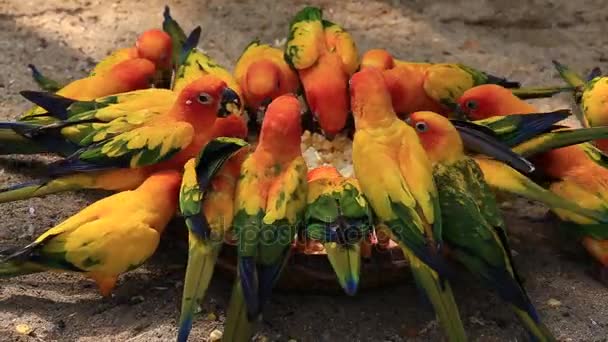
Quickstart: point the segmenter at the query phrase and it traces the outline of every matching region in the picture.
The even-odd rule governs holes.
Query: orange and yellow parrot
[[[373,220],[371,210],[361,191],[358,181],[354,178],[342,176],[334,166],[322,166],[308,171],[308,189],[307,204],[305,216],[305,235],[304,239],[322,243],[328,258],[341,286],[348,295],[355,295],[358,289],[360,277],[361,253],[361,242],[369,236],[373,225]]]
[[[188,161],[184,168],[184,174],[180,194],[180,210],[185,220],[189,233],[189,244],[188,263],[184,283],[181,312],[179,323],[178,341],[187,341],[192,326],[195,310],[203,299],[213,274],[217,258],[225,239],[225,235],[232,227],[234,199],[234,193],[244,155],[244,153],[234,155],[247,144],[242,140],[222,137],[210,141],[205,147],[199,156]]]
[[[366,197],[380,222],[387,227],[394,241],[398,242],[409,262],[415,281],[424,292],[432,304],[448,341],[467,341],[466,334],[447,277],[450,271],[441,253],[442,239],[442,225],[440,203],[432,172],[432,166],[413,128],[398,118],[392,107],[391,98],[380,69],[368,68],[358,72],[351,78],[350,85],[351,102],[356,128],[353,144],[353,163],[355,174]]]
[[[415,130],[433,166],[433,176],[438,189],[443,226],[442,236],[449,248],[450,255],[464,265],[472,274],[498,293],[501,298],[507,302],[528,330],[534,341],[556,341],[549,330],[542,324],[535,308],[520,280],[513,262],[503,219],[493,194],[485,180],[482,172],[474,159],[466,155],[461,133],[450,122],[447,118],[432,112],[415,112],[408,117],[408,122]],[[469,137],[468,144],[486,144],[495,139],[493,135],[485,135],[483,131],[478,131]],[[501,156],[511,152],[508,146],[497,141],[492,145],[495,151],[492,155]],[[520,163],[525,160],[514,154],[510,163]]]
[[[157,104],[154,97],[159,93],[172,92],[168,90],[144,90],[140,93],[132,93],[134,103],[127,101],[116,104],[119,110],[112,110],[113,104],[69,101],[48,96],[43,93],[29,93],[28,97],[41,103],[45,101],[49,108],[54,104],[66,111],[76,111],[58,123],[19,131],[23,136],[45,146],[51,151],[59,144],[71,144],[76,146],[75,152],[51,166],[50,178],[39,183],[18,185],[0,192],[0,202],[22,199],[63,191],[90,188],[113,190],[127,190],[135,188],[150,174],[156,171],[168,169],[181,170],[187,161],[198,154],[201,149],[212,137],[214,124],[218,116],[225,116],[233,107],[241,107],[238,95],[216,76],[206,75],[183,88],[169,108],[166,103]],[[95,109],[98,104],[101,109]]]
[[[257,123],[262,120],[257,114],[263,112],[268,104],[273,100],[279,96],[292,93],[295,94],[299,87],[299,80],[297,75],[284,60],[283,55],[283,51],[266,44],[262,44],[257,40],[249,44],[245,49],[237,61],[234,70],[234,77],[242,90],[246,107],[251,117],[250,122],[256,124],[252,127],[258,127]]]
[[[574,93],[575,102],[580,106],[580,114],[582,114],[579,118],[584,127],[608,126],[608,105],[605,103],[608,98],[608,77],[602,76],[600,70],[596,68],[588,76],[586,80],[566,66],[554,60],[553,63],[560,75],[568,84],[576,89]],[[593,142],[597,147],[605,153],[608,153],[608,139],[602,139]]]
[[[554,140],[560,141],[560,133],[569,133],[558,130],[552,132],[545,138],[541,137],[515,146],[514,150],[522,155],[532,157],[535,164],[549,179],[549,189],[554,193],[575,203],[588,212],[582,213],[577,211],[556,207],[549,203],[548,204],[563,221],[574,224],[568,231],[580,236],[587,251],[601,264],[600,275],[604,280],[608,279],[608,233],[606,216],[608,212],[608,158],[590,143],[586,143],[554,149],[550,148],[555,144]],[[525,113],[525,109],[536,112],[536,109],[513,95],[496,88],[486,87],[482,89],[471,89],[458,100],[460,109],[467,117],[478,119],[490,117],[498,113],[505,115],[516,113]],[[520,182],[507,182],[503,180],[496,184],[497,189],[536,199],[535,189],[530,187],[522,187]],[[501,177],[486,178],[493,187],[492,179],[499,181]],[[484,173],[499,172],[488,168]],[[589,134],[586,139],[594,139]]]
[[[402,61],[395,58],[387,51],[382,49],[374,49],[366,52],[363,56],[361,62],[361,69],[373,67],[382,70],[388,89],[391,94],[394,110],[402,117],[417,111],[431,111],[447,115],[453,108],[457,99],[468,89],[481,84],[497,84],[510,88],[519,88],[521,84],[483,72],[462,64],[436,63],[419,63]],[[563,88],[533,88],[529,89],[522,88],[511,90],[522,96],[530,98],[551,96],[565,89]]]
[[[284,58],[298,73],[309,109],[324,133],[330,136],[337,134],[345,127],[349,113],[348,84],[348,79],[357,69],[359,65],[358,51],[351,35],[339,26],[322,18],[322,12],[319,8],[311,7],[306,7],[296,14],[291,23],[289,36],[285,50]]]
[[[234,76],[237,82],[240,86],[243,92],[246,107],[252,111],[256,111],[261,107],[265,107],[273,100],[279,96],[291,93],[293,94],[297,91],[299,84],[298,76],[289,66],[283,58],[283,51],[266,44],[262,44],[257,40],[250,43],[245,49],[237,61],[234,70]]]
[[[300,105],[298,99],[291,95],[284,95],[275,99],[268,107],[262,126],[259,142],[255,149],[244,161],[236,188],[234,209],[235,213],[233,225],[238,241],[238,270],[228,310],[223,340],[228,341],[247,341],[252,337],[255,323],[259,318],[288,257],[298,228],[302,222],[306,205],[307,185],[306,179],[307,167],[300,150],[301,136]]]
[[[177,209],[177,199],[182,175],[176,170],[158,172],[150,176],[135,190],[122,192],[97,201],[61,223],[45,232],[32,243],[7,256],[0,257],[0,277],[9,277],[47,271],[66,271],[82,273],[96,282],[102,295],[109,296],[115,285],[120,274],[136,268],[145,262],[155,251],[159,243],[160,236]]]

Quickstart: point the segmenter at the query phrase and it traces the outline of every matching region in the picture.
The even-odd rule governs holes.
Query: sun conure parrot
[[[162,113],[143,109],[135,115],[131,112],[126,115],[120,114],[112,121],[112,114],[107,117],[99,117],[96,110],[86,111],[94,104],[53,99],[42,93],[29,93],[30,98],[59,102],[64,105],[63,110],[75,110],[84,109],[84,112],[71,115],[68,119],[55,124],[35,128],[21,133],[41,144],[53,144],[65,138],[60,135],[65,134],[77,139],[78,150],[68,157],[53,164],[49,171],[49,178],[40,182],[22,184],[5,189],[0,192],[0,202],[19,200],[64,191],[89,188],[119,191],[136,188],[151,173],[159,170],[172,169],[181,170],[187,161],[198,154],[201,149],[212,137],[213,127],[217,117],[226,115],[232,107],[240,107],[238,95],[217,77],[206,75],[184,88],[169,109]],[[138,101],[146,101],[145,98],[138,97]]]
[[[550,148],[564,140],[562,136],[570,137],[574,134],[574,138],[585,138],[585,135],[574,133],[568,131],[562,132],[558,131],[550,132],[546,139],[540,138],[525,142],[513,148],[517,152],[525,156],[530,156],[537,167],[548,178],[549,188],[552,192],[577,204],[584,209],[601,213],[603,217],[608,211],[608,158],[591,144],[586,143],[554,149]],[[582,241],[585,248],[601,265],[599,272],[603,282],[607,283],[608,269],[608,226],[608,222],[597,217],[592,218],[564,209],[553,210],[564,222],[574,225],[566,231],[582,237]],[[511,94],[490,89],[465,94],[459,101],[460,110],[472,118],[479,119],[492,116],[498,113],[505,115],[521,112],[528,105],[523,101],[518,99]],[[497,184],[497,189],[525,196],[517,186],[517,181],[512,184]],[[530,112],[536,112],[535,107],[529,106]],[[589,130],[603,130],[599,126]],[[587,135],[587,139],[592,139],[596,136]]]
[[[135,190],[122,192],[97,201],[41,235],[34,242],[11,254],[0,258],[0,278],[49,271],[69,271],[82,273],[96,282],[102,295],[109,296],[120,274],[136,268],[146,261],[155,251],[159,243],[160,236],[177,209],[177,199],[182,175],[178,171],[168,170],[156,173],[150,176]]]
[[[74,81],[57,91],[57,95],[68,98],[81,101],[87,101],[106,96],[141,89],[149,88],[152,80],[156,71],[155,65],[147,59],[139,58],[124,61],[115,65],[107,72],[101,75],[90,76],[80,79]],[[44,108],[36,106],[21,115],[21,117],[17,120],[29,123],[40,124],[47,124],[57,121],[47,116]]]
[[[424,291],[434,308],[448,341],[466,341],[466,336],[447,277],[450,272],[441,253],[442,235],[442,226],[438,195],[433,178],[431,164],[413,128],[398,118],[392,107],[391,98],[380,70],[373,68],[367,68],[354,74],[350,81],[351,102],[356,128],[353,144],[353,164],[356,177],[364,194],[380,222],[388,227],[393,240],[399,244],[410,263],[410,268],[419,287]]]
[[[487,73],[462,64],[436,63],[419,63],[402,61],[395,58],[387,51],[382,49],[374,49],[366,52],[361,59],[361,69],[373,67],[382,70],[388,88],[391,95],[394,109],[401,118],[413,112],[427,110],[447,115],[452,110],[456,100],[468,89],[483,84],[498,84],[510,88],[520,88],[520,84]],[[551,96],[564,90],[564,88],[523,88],[511,90],[519,95],[530,98]]]
[[[193,48],[188,51],[184,52],[183,60],[176,72],[175,79],[172,88],[174,91],[178,92],[193,81],[205,75],[212,75],[222,80],[232,89],[238,94],[240,99],[243,99],[242,91],[238,83],[230,72],[219,64],[209,56],[197,48]],[[244,105],[244,101],[242,101],[238,109],[242,109]]]
[[[159,87],[163,85],[155,81],[162,81],[162,74],[171,73],[171,58],[172,40],[168,34],[158,29],[150,29],[141,34],[133,47],[120,49],[115,51],[103,59],[93,68],[88,77],[63,85],[56,81],[45,76],[32,64],[28,65],[32,72],[32,77],[42,90],[55,92],[65,97],[81,100],[90,100],[100,97],[148,87],[152,81]],[[124,62],[138,59],[145,59],[154,65],[153,75],[145,74],[146,78],[140,75],[141,81],[137,80],[138,75],[146,70],[136,64],[128,63],[122,68],[116,70],[116,67]],[[25,118],[41,110],[32,109],[21,116]],[[164,88],[169,86],[165,83]]]
[[[360,270],[361,256],[360,243],[367,238],[373,225],[373,220],[371,210],[361,191],[357,179],[350,177],[343,177],[334,166],[322,166],[308,171],[308,189],[307,204],[305,216],[305,235],[304,239],[322,243],[340,284],[348,295],[355,295],[358,289]]]
[[[592,70],[586,80],[566,66],[556,61],[552,61],[560,75],[568,84],[576,89],[574,93],[575,102],[580,106],[580,114],[582,114],[579,118],[583,127],[587,127],[608,126],[608,106],[605,102],[608,98],[608,77],[602,76],[598,68]],[[608,153],[608,139],[593,141],[597,147],[605,153]]]
[[[262,44],[257,40],[250,43],[245,49],[237,61],[234,70],[234,76],[237,82],[240,86],[243,92],[246,107],[251,117],[250,121],[252,128],[259,130],[258,122],[262,121],[258,114],[264,111],[267,105],[278,96],[297,92],[299,85],[299,80],[297,75],[284,60],[283,55],[283,51],[266,44]]]
[[[286,44],[284,58],[298,73],[309,109],[324,133],[330,136],[337,134],[345,127],[349,113],[348,84],[348,79],[357,69],[359,65],[358,51],[350,34],[336,24],[323,19],[321,9],[314,7],[306,7],[295,15],[291,22],[289,36]]]
[[[187,341],[191,329],[195,311],[199,304],[203,300],[214,270],[215,264],[227,231],[231,229],[233,216],[234,193],[244,154],[233,156],[247,144],[243,140],[232,138],[217,138],[209,142],[198,157],[191,159],[186,163],[180,194],[180,210],[185,220],[189,233],[189,244],[188,263],[184,283],[184,288],[179,326],[178,341]]]
[[[475,161],[465,154],[464,146],[459,133],[449,120],[439,114],[431,112],[417,112],[409,115],[408,122],[415,130],[433,166],[433,176],[438,189],[442,220],[442,235],[451,255],[490,288],[496,291],[500,297],[508,303],[528,330],[535,341],[555,341],[554,337],[542,323],[516,272],[507,238],[503,219],[493,194],[485,181],[482,173]],[[479,144],[485,144],[486,140],[479,140]],[[503,149],[509,150],[508,146],[502,145]]]
[[[291,95],[283,95],[272,101],[267,110],[261,129],[259,142],[255,149],[244,161],[236,188],[233,226],[238,242],[238,270],[228,310],[223,341],[248,341],[253,335],[255,323],[259,318],[288,257],[298,228],[302,222],[306,206],[307,184],[307,167],[300,150],[301,136],[300,105],[298,99]]]

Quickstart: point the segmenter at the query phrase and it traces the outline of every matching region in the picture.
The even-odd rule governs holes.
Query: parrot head
[[[502,142],[483,127],[468,122],[452,121],[439,114],[427,111],[412,113],[406,121],[414,128],[430,160],[434,163],[449,163],[454,162],[464,157],[464,149],[476,153],[483,154],[508,164],[522,173],[531,173],[536,169],[529,161],[512,151],[510,147]]]
[[[149,88],[152,81],[155,75],[156,69],[155,65],[147,59],[139,58],[127,60],[114,66],[111,70],[111,74],[115,77],[117,82],[125,86],[125,91]]]
[[[239,95],[232,89],[227,86],[225,82],[213,75],[204,75],[195,81],[187,85],[180,93],[178,99],[179,111],[186,115],[197,115],[211,113],[215,121],[215,116],[221,117],[225,117],[232,113],[239,113],[240,103]]]
[[[246,72],[243,89],[244,89],[249,103],[255,109],[268,103],[273,99],[280,95],[281,85],[280,71],[276,65],[271,61],[266,59],[261,59],[251,64]]]
[[[349,109],[348,92],[348,76],[344,71],[343,63],[339,55],[334,53],[329,53],[322,55],[317,64],[313,67],[299,71],[302,79],[307,103],[323,132],[330,137],[335,135],[344,129],[347,122]]]
[[[373,49],[366,52],[363,56],[361,62],[361,69],[372,67],[378,68],[381,70],[386,70],[394,68],[394,60],[391,54],[387,51],[383,49]]]
[[[172,41],[170,36],[164,31],[157,29],[152,29],[146,31],[139,36],[136,42],[136,48],[140,58],[144,58],[151,61],[160,69],[165,69],[171,67],[172,49]]]
[[[357,129],[367,127],[379,127],[386,123],[390,123],[397,118],[392,106],[391,98],[381,71],[375,68],[368,68],[355,73],[350,80],[350,91],[352,111],[355,119],[355,125]]]
[[[478,120],[487,118],[493,116],[508,114],[503,112],[504,104],[507,101],[511,99],[517,99],[510,90],[494,84],[487,84],[471,88],[464,92],[462,96],[457,101],[458,106],[457,109],[458,113],[470,120]]]
[[[232,114],[224,118],[220,118],[216,120],[213,129],[213,135],[216,137],[234,137],[244,139],[246,139],[248,135],[248,128],[246,123],[243,117],[235,114]]]
[[[307,178],[307,182],[312,182],[318,179],[331,179],[338,178],[342,177],[338,170],[333,166],[327,165],[323,165],[325,166],[320,166],[315,168],[308,171]]]
[[[300,153],[300,147],[302,131],[301,126],[301,110],[299,101],[294,95],[282,95],[271,102],[265,114],[261,129],[259,141],[259,145],[277,154],[285,154],[285,157],[292,157],[294,152]]]
[[[422,111],[413,113],[406,119],[407,123],[414,128],[427,154],[433,163],[439,162],[450,161],[460,158],[464,153],[463,143],[458,132],[448,119],[441,115],[433,112]]]

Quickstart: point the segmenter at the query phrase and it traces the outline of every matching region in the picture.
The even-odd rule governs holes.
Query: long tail
[[[531,157],[537,154],[558,148],[579,144],[595,140],[608,138],[608,126],[601,126],[601,127],[570,129],[566,129],[542,134],[518,145],[513,147],[513,151],[525,157]]]
[[[9,260],[4,262],[0,263],[0,278],[8,278],[17,276],[30,274],[42,272],[47,271],[42,267],[33,263],[27,262]]]
[[[499,85],[505,88],[517,88],[521,86],[520,82],[512,81],[509,80],[503,77],[500,77],[486,73],[484,71],[485,77],[486,75],[487,81],[485,81],[489,84],[494,84]]]
[[[95,180],[95,175],[91,174],[78,174],[76,175],[70,175],[48,180],[28,182],[19,184],[2,189],[0,189],[0,203],[5,203],[14,201],[23,200],[35,197],[39,197],[61,192],[78,190],[88,188],[97,188],[94,186]]]
[[[184,287],[182,299],[181,313],[179,323],[178,341],[182,342],[186,342],[192,327],[193,317],[197,307],[203,300],[214,272],[214,268],[221,246],[220,242],[215,244],[200,240],[190,236],[190,243],[188,261],[184,283]]]
[[[52,132],[41,132],[41,126],[35,123],[21,122],[0,122],[0,154],[31,154],[51,152],[66,156],[75,152],[79,147],[71,143],[59,135]]]
[[[553,209],[564,209],[585,217],[591,218],[597,221],[604,222],[608,219],[608,214],[584,208],[543,188],[527,177],[505,164],[494,160],[479,158],[474,159],[480,167],[484,175],[486,182],[494,189],[525,197],[529,199],[543,203]]]
[[[566,83],[572,87],[578,89],[582,88],[585,84],[585,80],[581,76],[565,65],[562,64],[555,60],[551,61],[559,74]]]
[[[342,246],[334,242],[324,243],[328,258],[337,276],[339,282],[347,295],[355,295],[358,289],[360,274],[360,262],[361,264],[360,248],[359,244]]]
[[[451,288],[447,280],[439,278],[438,274],[431,269],[419,259],[406,249],[402,249],[410,262],[410,266],[417,285],[423,290],[432,304],[439,321],[446,335],[447,340],[451,342],[460,341],[468,341]]]
[[[34,154],[47,152],[46,148],[40,145],[16,132],[5,123],[0,123],[0,155],[15,154]]]
[[[522,323],[527,329],[533,341],[544,342],[557,341],[553,335],[545,325],[533,317],[527,312],[513,305],[510,305]]]
[[[56,81],[43,75],[36,67],[36,66],[32,64],[28,64],[28,68],[32,71],[32,77],[36,83],[42,90],[52,92],[56,92],[63,87]]]
[[[513,94],[521,99],[526,99],[547,98],[563,92],[575,92],[576,88],[570,86],[566,87],[559,87],[550,87],[528,88],[517,88],[511,89]]]
[[[237,279],[234,284],[227,315],[222,341],[227,342],[249,342],[254,334],[256,322],[248,319],[247,309],[239,279]]]

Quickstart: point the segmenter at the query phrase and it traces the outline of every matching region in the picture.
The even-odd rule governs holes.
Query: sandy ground
[[[415,1],[309,1],[324,8],[327,17],[345,26],[354,36],[361,51],[382,46],[405,59],[425,61],[458,61],[534,85],[559,83],[549,62],[552,58],[587,69],[607,62],[608,23],[602,0],[569,1],[512,0],[507,2],[490,0]],[[175,338],[186,245],[180,242],[168,242],[146,267],[124,276],[112,299],[102,301],[91,282],[77,276],[49,274],[0,281],[0,339],[20,341],[125,341],[167,341]],[[36,63],[46,73],[64,81],[80,77],[98,60],[115,48],[130,45],[138,33],[147,28],[160,26],[164,1],[126,1],[73,0],[67,1],[0,0],[0,119],[13,118],[29,106],[17,93],[24,89],[36,89],[26,69],[26,63]],[[573,241],[557,245],[553,232],[556,222],[546,218],[544,208],[519,200],[506,209],[517,261],[533,301],[549,327],[561,341],[605,341],[608,334],[608,291],[588,276],[588,260]],[[270,306],[261,333],[262,338],[280,341],[292,339],[300,341],[441,341],[441,335],[428,306],[424,306],[411,282],[401,285],[362,293],[356,297],[287,293],[277,294]],[[231,66],[246,44],[255,37],[271,42],[286,36],[289,18],[304,5],[305,1],[168,1],[176,18],[187,28],[203,25],[201,46],[221,62]],[[65,218],[103,194],[77,193],[1,205],[0,248],[25,244],[36,234]],[[463,279],[454,286],[463,318],[472,341],[525,341],[525,335],[507,308],[470,279]],[[215,328],[221,331],[231,284],[229,280],[218,277],[214,282],[195,324],[192,340],[205,340]],[[0,186],[41,174],[41,158],[1,158],[0,163]],[[563,97],[538,102],[543,109],[569,106],[569,98]],[[15,325],[28,324],[34,331],[28,336],[15,333]]]

